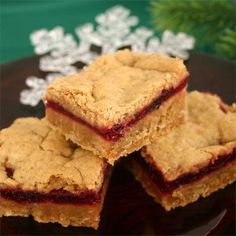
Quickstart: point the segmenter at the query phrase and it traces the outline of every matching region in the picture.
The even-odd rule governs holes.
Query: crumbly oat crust
[[[167,181],[175,180],[180,176],[186,173],[192,172],[196,172],[201,168],[215,161],[219,156],[231,153],[236,146],[236,105],[228,106],[222,103],[222,102],[218,96],[194,91],[187,96],[188,122],[167,135],[162,137],[154,138],[152,143],[143,149],[142,154],[146,161],[156,166],[162,173]]]
[[[58,223],[65,227],[71,226],[90,227],[97,229],[99,225],[100,219],[100,214],[109,182],[110,172],[104,182],[101,193],[101,197],[100,201],[93,204],[80,204],[58,203],[46,202],[36,203],[32,202],[24,203],[23,204],[15,201],[9,200],[0,196],[0,217],[5,216],[16,216],[27,217],[32,215],[35,221],[42,223]]]
[[[130,169],[133,173],[135,177],[141,184],[148,194],[153,197],[155,201],[159,203],[164,207],[166,211],[168,211],[177,207],[183,207],[190,203],[197,201],[201,197],[206,197],[214,192],[224,188],[228,185],[234,182],[236,178],[236,170],[235,163],[230,163],[223,168],[217,170],[205,176],[198,181],[194,181],[189,184],[182,185],[171,193],[170,194],[162,193],[156,183],[152,179],[143,167],[138,161],[133,160],[130,164],[131,164]]]
[[[0,135],[0,188],[8,187],[19,188],[23,190],[34,190],[42,192],[49,192],[52,190],[61,189],[69,191],[73,193],[79,193],[85,190],[90,190],[99,191],[102,185],[104,177],[104,170],[106,163],[101,159],[73,144],[69,141],[65,141],[64,137],[52,130],[47,124],[46,120],[40,120],[36,118],[19,118],[8,128],[1,130]],[[8,171],[10,170],[12,172],[10,177]]]
[[[133,114],[141,109],[161,93],[163,89],[168,89],[176,86],[189,75],[181,59],[171,58],[163,55],[151,54],[140,54],[132,52],[128,50],[123,50],[115,53],[102,56],[81,72],[75,75],[55,80],[48,88],[46,93],[45,100],[50,100],[57,102],[70,112],[93,125],[97,127],[104,127],[109,128],[118,123],[130,118]]]

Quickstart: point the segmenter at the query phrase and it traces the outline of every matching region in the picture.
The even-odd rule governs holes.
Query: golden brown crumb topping
[[[101,187],[103,181],[104,175],[105,162],[88,151],[86,151],[65,140],[62,136],[54,131],[48,126],[46,121],[35,118],[19,118],[8,128],[1,130],[0,135],[0,187],[17,187],[26,190],[32,190],[44,192],[48,192],[52,190],[62,189],[78,193],[84,190],[93,190],[98,191]]]
[[[166,136],[153,140],[153,143],[143,149],[142,154],[148,162],[153,163],[164,175],[167,180],[173,180],[183,174],[190,172],[197,172],[202,167],[206,166],[210,163],[215,161],[220,156],[231,153],[236,146],[236,105],[226,106],[222,110],[222,102],[218,96],[194,91],[188,94],[187,99],[188,119],[186,123],[170,133]]]
[[[177,86],[188,74],[182,60],[175,58],[171,58],[167,56],[155,54],[141,54],[132,52],[128,50],[123,50],[115,53],[101,56],[80,73],[55,80],[48,88],[46,94],[45,99],[57,102],[67,110],[95,126],[108,128],[115,124],[119,123],[132,117],[133,114],[141,109],[152,101],[156,97],[161,94],[162,90]]]

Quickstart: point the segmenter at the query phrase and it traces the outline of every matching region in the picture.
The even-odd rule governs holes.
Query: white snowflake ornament
[[[121,48],[128,47],[137,52],[160,53],[169,55],[179,57],[185,60],[189,57],[188,51],[194,47],[194,38],[184,33],[179,33],[175,35],[170,31],[165,31],[162,36],[161,40],[156,36],[152,30],[142,26],[137,27],[139,20],[137,16],[132,16],[130,10],[120,5],[111,8],[95,17],[96,27],[91,23],[87,23],[81,26],[76,27],[75,33],[79,40],[75,40],[72,34],[65,34],[64,30],[61,26],[56,27],[51,30],[43,29],[33,32],[30,37],[35,53],[41,55],[39,65],[40,70],[49,73],[45,79],[39,78],[32,76],[26,79],[26,84],[29,88],[21,92],[20,97],[20,102],[27,105],[36,106],[42,97],[48,85],[54,78],[73,74],[78,72],[83,66],[89,64],[101,54],[114,52]]]
[[[44,95],[47,87],[51,82],[57,78],[64,76],[61,74],[55,73],[51,73],[53,74],[48,74],[45,79],[40,78],[33,76],[28,77],[25,82],[29,89],[24,89],[20,94],[20,102],[25,105],[36,106],[40,101]]]
[[[194,38],[187,35],[188,34],[183,33],[179,33],[176,35],[174,35],[171,31],[165,30],[162,37],[162,47],[164,48],[165,54],[170,55],[171,55],[182,58],[182,59],[187,60],[189,56],[188,50],[192,49],[194,45]]]

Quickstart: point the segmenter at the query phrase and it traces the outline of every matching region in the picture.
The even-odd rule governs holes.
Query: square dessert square
[[[101,56],[80,73],[55,80],[48,88],[45,97],[46,113],[46,117],[53,127],[75,143],[99,156],[106,159],[111,164],[120,157],[139,149],[144,145],[148,144],[153,133],[160,135],[165,134],[184,121],[185,90],[187,82],[188,73],[183,63],[180,59],[154,54],[140,54],[132,52],[128,50],[123,50],[115,53]]]
[[[82,149],[71,142],[65,140],[63,136],[57,133],[48,126],[46,120],[40,120],[36,118],[22,118],[17,120],[8,128],[1,130],[0,135],[0,216],[19,216],[26,217],[32,215],[36,221],[45,223],[50,222],[56,222],[64,226],[80,226],[97,228],[99,224],[100,215],[109,179],[110,166],[103,160],[95,156],[90,152]]]
[[[154,139],[152,143],[146,146],[142,149],[141,155],[130,160],[129,167],[149,195],[150,195],[167,210],[186,205],[199,199],[200,196],[205,197],[218,190],[223,188],[236,180],[236,104],[229,106],[225,105],[218,96],[196,92],[192,92],[187,97],[188,119],[187,123],[179,127],[165,136]]]

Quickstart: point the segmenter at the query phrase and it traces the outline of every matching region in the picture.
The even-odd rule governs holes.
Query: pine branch
[[[235,28],[236,16],[235,14],[236,0],[153,0],[151,3],[150,10],[155,29],[158,31],[169,29],[175,32],[185,32],[194,35],[197,39],[197,47],[200,48],[207,45],[208,46],[219,53],[225,53],[227,57],[232,59],[232,52],[230,52],[234,44],[232,41],[233,31],[235,35]]]
[[[215,47],[218,54],[222,56],[227,55],[228,58],[234,60],[236,60],[236,30],[226,29],[224,33],[220,38],[218,43],[217,43]]]

